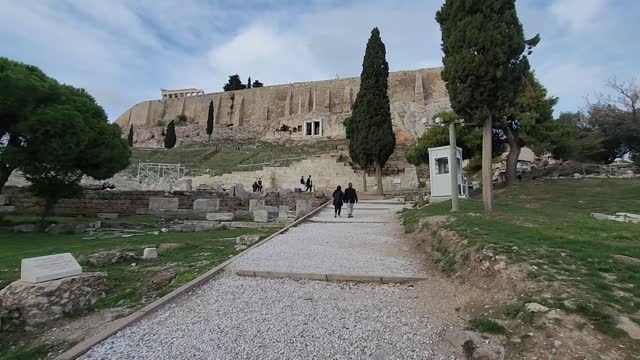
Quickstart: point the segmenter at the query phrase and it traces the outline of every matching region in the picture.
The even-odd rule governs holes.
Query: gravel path
[[[454,359],[450,347],[443,345],[442,336],[451,327],[452,307],[441,293],[447,289],[442,280],[420,282],[413,285],[334,283],[330,282],[238,277],[233,270],[242,268],[314,272],[346,273],[423,274],[416,259],[411,256],[411,246],[402,242],[395,213],[401,207],[377,203],[360,205],[354,219],[334,219],[332,210],[325,210],[308,222],[280,235],[236,260],[223,274],[145,319],[123,330],[91,349],[81,359],[394,359]],[[382,223],[368,223],[374,219]]]
[[[230,270],[244,270],[331,274],[389,275],[424,276],[420,259],[415,257],[413,244],[408,242],[402,235],[403,231],[397,220],[397,212],[403,207],[398,205],[381,205],[379,201],[374,204],[358,203],[354,211],[354,218],[346,218],[346,210],[340,218],[335,218],[332,205],[326,208],[308,222],[292,229],[268,242],[230,264]]]

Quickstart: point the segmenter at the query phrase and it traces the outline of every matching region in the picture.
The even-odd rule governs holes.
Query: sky
[[[372,28],[377,26],[386,45],[387,57],[391,71],[442,66],[441,37],[434,13],[442,6],[443,0],[253,0],[19,0],[0,0],[0,56],[35,65],[57,80],[88,90],[106,110],[111,122],[139,101],[160,98],[160,88],[201,88],[208,92],[219,92],[230,74],[239,74],[244,82],[249,76],[267,85],[359,76],[366,43]],[[640,31],[640,0],[517,0],[517,9],[527,37],[540,33],[542,40],[530,58],[533,69],[550,94],[560,98],[555,112],[581,110],[586,99],[606,90],[605,82],[613,77],[622,80],[640,77],[636,61],[640,56],[637,35]]]

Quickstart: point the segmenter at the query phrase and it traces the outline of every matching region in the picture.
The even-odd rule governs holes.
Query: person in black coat
[[[353,210],[354,204],[358,202],[358,199],[356,191],[352,186],[352,183],[348,183],[348,187],[344,192],[343,201],[347,204],[348,218],[352,218],[353,216]]]
[[[337,217],[341,215],[341,208],[343,204],[343,200],[344,194],[341,189],[341,186],[337,186],[337,188],[333,193],[332,198],[333,196],[333,203],[335,211],[334,216],[335,217]]]
[[[307,191],[311,192],[313,188],[313,183],[311,179],[311,175],[310,174],[306,181],[306,188],[305,192]]]

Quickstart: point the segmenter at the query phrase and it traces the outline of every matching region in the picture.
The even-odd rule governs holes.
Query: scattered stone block
[[[163,253],[169,251],[171,251],[179,247],[181,245],[177,243],[163,243],[162,245],[161,243],[157,249],[158,254],[159,253]]]
[[[296,201],[296,217],[300,217],[305,215],[310,212],[313,208],[311,200],[303,199],[299,199],[297,200]]]
[[[545,312],[549,311],[549,308],[537,303],[526,303],[525,306],[527,311],[535,313],[541,312]]]
[[[206,220],[213,221],[230,221],[234,219],[234,213],[207,213],[206,216]]]
[[[247,192],[244,188],[242,184],[235,184],[231,189],[231,196],[240,198],[245,199],[249,198],[251,195],[251,193]]]
[[[288,212],[289,210],[289,206],[287,205],[281,205],[278,207],[278,211],[281,212]]]
[[[9,317],[18,319],[26,324],[25,329],[29,331],[35,330],[38,325],[61,318],[67,313],[75,313],[93,305],[103,292],[106,279],[105,273],[84,273],[82,274],[36,283],[32,283],[20,280],[13,282],[0,291],[0,303],[12,312]]]
[[[11,213],[15,212],[16,208],[17,207],[13,206],[3,205],[5,206],[0,206],[0,214],[5,213]]]
[[[178,209],[179,207],[179,199],[177,198],[152,197],[151,197],[149,199],[149,209]]]
[[[250,199],[249,202],[249,211],[253,212],[255,210],[261,208],[265,206],[265,200],[263,199]]]
[[[182,226],[183,230],[178,230],[183,232],[198,231],[206,231],[224,229],[226,226],[218,221],[198,220],[184,220]]]
[[[265,209],[258,209],[253,211],[254,222],[265,223],[269,222],[269,212]]]
[[[9,204],[9,199],[7,195],[5,194],[1,195],[0,196],[0,206],[4,206]]]
[[[145,248],[143,252],[143,259],[154,259],[158,257],[157,250],[156,248]]]
[[[18,233],[31,233],[35,232],[39,229],[38,228],[36,224],[18,224],[20,225],[15,225],[13,228],[13,232]]]
[[[609,215],[600,213],[592,213],[591,215],[594,219],[601,220],[609,220]]]
[[[260,235],[240,235],[236,240],[236,244],[243,245],[252,245],[260,240]]]
[[[193,210],[214,211],[219,211],[220,207],[220,199],[212,199],[209,198],[205,199],[198,199],[194,200],[193,205]]]
[[[87,225],[77,224],[50,224],[45,230],[46,233],[59,235],[60,234],[71,234],[82,233],[86,229]]]
[[[152,278],[149,282],[145,287],[145,291],[153,291],[161,288],[173,281],[177,275],[176,271],[170,270],[161,273]]]
[[[21,264],[21,281],[32,283],[37,283],[82,274],[82,269],[74,257],[69,253],[58,254],[32,258],[22,259]]]
[[[119,215],[118,213],[98,213],[97,216],[97,218],[105,220],[110,220],[117,219]]]

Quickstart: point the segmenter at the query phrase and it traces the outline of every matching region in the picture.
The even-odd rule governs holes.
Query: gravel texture
[[[405,285],[378,285],[273,279],[243,278],[228,273],[187,295],[184,300],[160,309],[158,313],[118,333],[90,350],[81,359],[349,359],[448,359],[453,355],[435,350],[439,335],[447,329],[434,317],[426,314],[416,301],[416,289]]]
[[[232,263],[228,269],[235,270],[271,271],[286,272],[332,274],[385,275],[424,276],[421,261],[414,256],[414,245],[401,236],[403,231],[397,219],[397,213],[403,206],[370,204],[360,202],[354,211],[354,218],[346,218],[346,211],[341,218],[335,218],[332,205],[326,208],[308,222],[291,229],[248,253]]]
[[[412,285],[339,283],[333,282],[241,277],[234,274],[237,269],[303,272],[425,276],[412,245],[400,236],[402,231],[396,216],[400,206],[377,202],[373,204],[359,203],[353,219],[333,219],[333,208],[327,208],[308,222],[274,238],[234,261],[221,275],[187,294],[176,302],[165,306],[149,317],[121,331],[91,349],[81,359],[397,359],[455,359],[451,349],[442,338],[456,320],[450,295],[443,296],[448,290],[448,284],[437,278]]]

